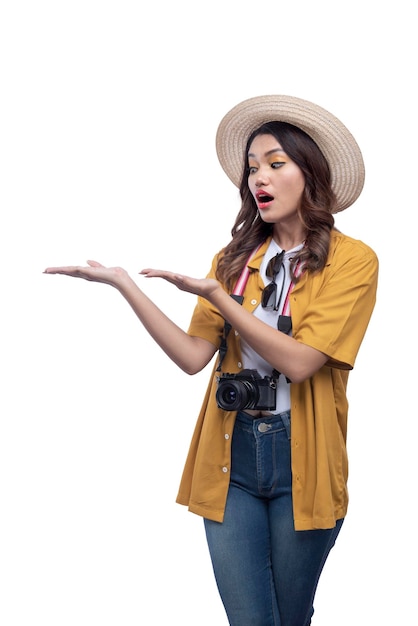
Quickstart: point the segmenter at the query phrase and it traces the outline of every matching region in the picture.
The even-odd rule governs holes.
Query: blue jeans
[[[243,412],[239,412],[233,434],[231,478],[223,524],[205,519],[205,529],[216,581],[231,626],[307,626],[312,622],[314,596],[322,569],[344,520],[339,520],[335,528],[323,530],[295,531],[292,507],[290,449],[290,413],[286,412],[276,416],[254,419]]]

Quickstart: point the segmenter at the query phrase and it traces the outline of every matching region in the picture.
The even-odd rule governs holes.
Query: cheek
[[[289,178],[288,183],[288,190],[301,199],[305,186],[305,180],[303,175],[300,171],[297,174]]]
[[[298,195],[299,199],[301,199],[303,195],[305,187],[305,182],[303,181],[301,181],[298,187]]]
[[[298,175],[299,181],[299,185],[300,191],[302,194],[305,187],[306,182],[305,177],[301,170],[299,170]]]

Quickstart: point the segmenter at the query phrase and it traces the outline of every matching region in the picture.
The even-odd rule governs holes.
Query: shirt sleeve
[[[205,299],[199,296],[192,317],[188,330],[188,335],[197,336],[211,342],[217,348],[219,348],[222,336],[225,321],[219,312],[217,308],[212,305]],[[206,278],[215,278],[215,274],[218,257],[218,253],[213,260],[211,269]]]
[[[378,268],[378,259],[373,250],[361,242],[347,238],[335,248],[319,281],[319,286],[295,327],[294,338],[324,353],[330,358],[326,365],[343,369],[352,369],[372,314],[376,299]]]

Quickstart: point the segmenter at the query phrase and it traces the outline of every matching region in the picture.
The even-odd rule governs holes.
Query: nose
[[[268,184],[268,179],[267,175],[264,170],[260,168],[257,173],[256,180],[255,178],[255,183],[256,187],[259,187]]]

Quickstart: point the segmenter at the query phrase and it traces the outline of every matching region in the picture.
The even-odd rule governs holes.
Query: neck
[[[290,250],[303,243],[305,239],[305,234],[303,233],[293,235],[281,233],[280,236],[277,234],[273,234],[273,238],[275,242],[279,245],[281,249],[286,251]]]
[[[282,250],[290,250],[304,242],[306,235],[305,229],[299,219],[293,219],[295,220],[283,221],[275,224],[273,230],[273,240],[279,245]]]

